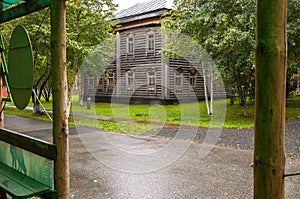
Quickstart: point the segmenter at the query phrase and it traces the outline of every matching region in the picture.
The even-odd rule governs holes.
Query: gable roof
[[[147,1],[140,3],[134,5],[128,8],[116,13],[116,18],[121,19],[132,17],[149,13],[162,10],[167,10],[172,9],[173,4],[173,0],[147,0]]]

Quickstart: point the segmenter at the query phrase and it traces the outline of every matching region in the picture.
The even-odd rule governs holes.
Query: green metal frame
[[[50,3],[50,0],[28,0],[24,1],[16,0],[2,0],[2,4],[1,3],[0,6],[2,5],[2,8],[2,9],[8,6],[9,5],[13,5],[13,1],[14,2],[16,3],[20,3],[10,8],[9,6],[7,9],[1,11],[0,14],[0,23],[2,23],[21,17],[32,13],[43,9],[49,7]],[[4,2],[11,2],[12,4],[8,4]]]

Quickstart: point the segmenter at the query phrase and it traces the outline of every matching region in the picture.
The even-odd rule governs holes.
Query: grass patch
[[[85,118],[79,117],[75,117],[71,116],[69,121],[69,125],[74,126],[85,126],[103,129],[103,130],[108,131],[124,133],[126,134],[143,135],[145,132],[153,130],[158,128],[157,126],[142,124],[125,123],[121,122],[105,121],[98,120]]]
[[[121,104],[99,103],[91,103],[91,109],[86,109],[86,101],[82,107],[78,102],[78,96],[74,96],[71,111],[95,115],[112,116],[120,118],[127,118],[135,120],[140,120],[160,122],[166,122],[176,124],[180,124],[196,126],[209,127],[239,128],[250,128],[254,126],[254,106],[252,105],[247,106],[248,117],[243,117],[243,108],[239,105],[234,105],[230,106],[228,100],[214,100],[214,114],[211,116],[207,115],[206,110],[205,102],[180,104],[174,105],[131,105]],[[120,122],[93,120],[94,119],[80,118],[71,116],[69,123],[71,125],[96,127],[104,130],[141,135],[145,132],[158,128],[158,126],[147,124],[136,124]],[[300,116],[300,96],[287,99],[286,117],[289,119]],[[47,116],[34,115],[32,111],[26,110],[20,111],[13,108],[6,108],[5,113],[45,120],[49,120]],[[51,109],[53,103],[42,101],[43,106],[48,109]]]
[[[293,118],[298,117],[300,116],[300,96],[293,96],[295,97],[288,98],[286,102],[286,117],[289,119]]]
[[[85,126],[103,129],[103,130],[107,131],[111,131],[129,134],[141,135],[145,132],[153,130],[159,127],[156,126],[144,124],[119,123],[111,121],[102,121],[98,120],[79,117],[75,117],[71,116],[69,118],[69,125],[72,126]],[[5,107],[5,114],[8,114],[32,118],[45,121],[51,121],[47,115],[41,115],[35,114],[30,110],[19,110],[15,108],[11,108],[7,107],[6,109]],[[52,115],[50,112],[50,117],[52,117]]]
[[[35,114],[30,110],[19,110],[15,108],[7,107],[6,107],[4,111],[4,114],[16,115],[19,116],[28,117],[32,118],[46,121],[50,121],[50,120],[47,115],[43,115]],[[52,113],[49,113],[49,114],[51,117],[52,119]]]

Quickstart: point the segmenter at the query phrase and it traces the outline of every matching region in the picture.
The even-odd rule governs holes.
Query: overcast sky
[[[127,8],[133,5],[141,2],[145,1],[147,0],[113,0],[114,3],[119,4],[119,6],[118,10],[126,9]]]

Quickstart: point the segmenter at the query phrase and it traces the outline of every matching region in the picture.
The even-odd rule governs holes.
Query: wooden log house
[[[148,0],[121,11],[115,15],[120,21],[120,26],[115,30],[117,39],[115,46],[115,55],[111,65],[106,68],[106,75],[100,78],[92,75],[88,76],[84,75],[84,99],[91,98],[98,102],[134,103],[135,104],[147,103],[168,104],[200,100],[204,100],[204,91],[202,75],[185,59],[181,59],[167,58],[167,61],[162,61],[163,55],[161,52],[164,44],[165,38],[160,32],[161,25],[160,22],[163,14],[172,8],[172,6],[169,0]]]

